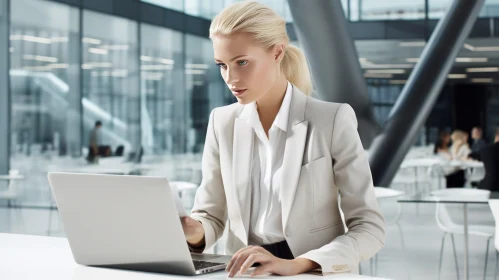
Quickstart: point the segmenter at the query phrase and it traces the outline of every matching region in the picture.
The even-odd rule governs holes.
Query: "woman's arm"
[[[315,262],[321,266],[323,273],[336,272],[357,271],[359,262],[370,258],[384,246],[385,234],[385,222],[378,205],[374,192],[372,177],[368,161],[367,154],[364,150],[357,131],[357,122],[353,108],[346,103],[339,107],[335,116],[330,150],[334,163],[333,168],[335,182],[339,189],[341,201],[340,207],[343,211],[346,224],[349,232],[337,237],[328,244],[320,248],[304,254],[299,258],[306,258]]]
[[[202,182],[196,193],[196,195],[191,217],[202,223],[204,234],[204,242],[200,239],[201,244],[195,244],[200,246],[197,251],[202,251],[212,247],[215,243],[222,235],[225,227],[226,215],[226,198],[221,173],[219,153],[219,146],[215,126],[216,108],[211,113],[208,126],[202,161]]]

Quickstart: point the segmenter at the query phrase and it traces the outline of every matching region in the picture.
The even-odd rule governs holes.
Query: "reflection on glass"
[[[190,117],[188,126],[189,130],[187,133],[187,152],[200,153],[203,147],[209,115],[212,109],[216,107],[235,102],[220,75],[219,70],[213,59],[213,49],[211,41],[208,39],[186,34],[185,67],[185,75],[186,93],[185,97],[189,105]]]
[[[408,0],[402,1],[380,0],[350,0],[353,2],[358,2],[358,6],[361,11],[361,14],[359,20],[386,20],[409,19],[421,19],[425,18],[425,0]]]
[[[185,13],[191,15],[211,19],[219,12],[224,8],[225,4],[225,0],[184,0],[185,9]]]
[[[111,151],[115,151],[119,146],[123,146],[125,153],[140,150],[140,97],[138,84],[137,23],[126,19],[106,15],[85,10],[83,15],[84,19],[83,29],[82,52],[83,62],[82,66],[83,72],[83,97],[82,102],[84,119],[84,145],[89,146],[91,132],[96,121],[103,121],[101,146],[110,146]]]
[[[65,5],[45,1],[31,0],[11,1],[10,57],[11,61],[10,77],[12,105],[11,110],[11,168],[30,175],[24,183],[28,187],[21,190],[24,196],[21,203],[35,205],[47,205],[50,192],[46,178],[46,173],[51,163],[69,156],[78,156],[81,152],[79,144],[79,102],[77,93],[78,85],[74,83],[74,77],[79,75],[79,68],[73,59],[72,54],[77,53],[79,44],[78,25],[78,10]]]
[[[141,120],[142,144],[147,154],[163,154],[182,153],[185,136],[186,114],[184,89],[183,60],[183,38],[182,33],[163,28],[141,24],[141,83],[142,107]]]
[[[437,19],[443,17],[453,2],[452,0],[429,0],[429,19]],[[495,17],[499,16],[499,0],[486,0],[482,9],[478,17]]]
[[[179,11],[184,11],[184,5],[183,0],[140,0],[143,2],[149,3],[155,5],[166,8]]]

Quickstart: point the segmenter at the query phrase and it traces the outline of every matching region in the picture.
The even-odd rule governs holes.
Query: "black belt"
[[[262,245],[261,246],[275,256],[282,259],[294,259],[294,257],[292,253],[286,240],[280,242],[272,244]]]

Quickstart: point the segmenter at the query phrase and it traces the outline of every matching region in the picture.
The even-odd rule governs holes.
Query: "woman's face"
[[[226,36],[214,36],[212,39],[214,50],[214,57],[215,61],[220,68],[221,75],[227,85],[240,104],[247,104],[262,98],[274,85],[280,73],[280,60],[283,54],[283,50],[282,46],[277,46],[271,49],[266,49],[261,46],[256,44],[250,35],[242,33]]]

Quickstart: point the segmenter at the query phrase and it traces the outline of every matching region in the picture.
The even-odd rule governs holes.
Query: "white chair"
[[[490,200],[489,201],[489,205],[495,221],[496,222],[495,233],[495,240],[494,245],[496,252],[496,261],[495,268],[494,279],[496,279],[498,270],[499,254],[499,227],[496,226],[499,222],[499,199],[492,199]]]
[[[17,201],[20,196],[20,191],[18,188],[18,183],[19,182],[15,181],[23,177],[19,174],[19,170],[10,170],[8,176],[6,176],[6,180],[8,181],[8,187],[5,191],[0,191],[0,200],[7,200],[8,204],[8,208],[17,206]]]
[[[456,271],[459,280],[459,269],[455,245],[454,235],[457,234],[464,235],[464,225],[455,223],[452,219],[445,203],[437,203],[436,210],[436,219],[438,227],[444,232],[441,245],[438,275],[439,280],[440,278],[445,238],[449,234],[450,234],[453,247],[455,261]],[[490,195],[490,191],[486,190],[457,188],[455,189],[445,189],[433,191],[431,195],[443,197],[452,197],[458,199],[463,197],[468,198],[474,198],[487,200]],[[486,274],[490,239],[493,237],[495,229],[491,226],[482,225],[478,225],[470,223],[468,227],[468,234],[471,235],[486,237],[487,239],[487,245],[485,257],[484,278],[485,280]]]
[[[405,257],[405,244],[402,231],[399,222],[401,214],[401,205],[397,202],[397,198],[405,194],[404,192],[384,187],[374,187],[374,192],[379,204],[387,226],[394,226],[397,228],[399,235],[403,253]],[[373,276],[377,273],[378,259],[377,253],[370,261],[371,269],[371,273]],[[407,268],[407,263],[406,268],[409,278],[410,274]]]

